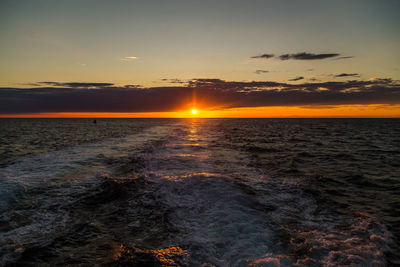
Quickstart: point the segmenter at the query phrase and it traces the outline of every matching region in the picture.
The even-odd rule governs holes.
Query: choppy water
[[[399,264],[400,210],[400,119],[236,119],[182,120],[101,120],[95,125],[89,120],[33,120],[0,120],[0,165],[0,264],[45,264],[122,265],[177,266],[332,266],[343,265],[366,266],[382,266]]]

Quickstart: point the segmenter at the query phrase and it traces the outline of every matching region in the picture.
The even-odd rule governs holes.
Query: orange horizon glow
[[[94,112],[71,112],[49,113],[10,114],[0,114],[0,118],[193,118],[194,115],[197,118],[400,118],[400,105],[375,104],[371,105],[346,105],[324,106],[286,106],[243,108],[219,109],[220,110],[195,109],[179,111],[161,112],[116,113]]]

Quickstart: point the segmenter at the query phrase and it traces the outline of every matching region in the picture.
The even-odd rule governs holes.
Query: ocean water
[[[87,119],[0,119],[0,265],[63,265],[210,266],[400,266],[400,119],[100,119],[96,125]]]

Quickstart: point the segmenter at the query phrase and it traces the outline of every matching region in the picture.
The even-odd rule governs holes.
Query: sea
[[[100,119],[95,124],[93,119],[0,119],[0,266],[55,266],[59,265],[102,266],[400,266],[400,119]]]

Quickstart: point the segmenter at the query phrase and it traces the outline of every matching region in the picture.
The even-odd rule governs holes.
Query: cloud
[[[123,88],[129,88],[127,89],[132,88],[141,88],[141,86],[140,85],[132,84],[127,84],[129,85],[124,85]]]
[[[42,82],[43,87],[14,88],[6,87],[0,88],[0,114],[17,114],[55,112],[156,112],[177,110],[191,107],[193,94],[196,94],[197,102],[201,104],[202,108],[209,109],[223,107],[227,108],[273,106],[337,105],[346,104],[400,104],[400,82],[389,78],[370,80],[332,81],[311,83],[307,82],[297,84],[283,83],[271,81],[227,81],[220,79],[199,78],[190,80],[187,84],[174,86],[154,87],[143,87],[135,85],[118,86],[112,83],[104,83],[104,87],[97,83],[84,83],[72,82],[68,83],[54,82]]]
[[[263,58],[268,59],[274,57],[274,54],[261,54],[263,55],[253,56],[250,58]]]
[[[339,57],[332,59],[335,60],[339,60],[353,58],[353,56],[341,56],[343,57]]]
[[[337,53],[327,53],[319,54],[303,52],[298,53],[288,54],[283,54],[279,56],[274,56],[274,54],[264,54],[256,56],[252,56],[251,58],[258,58],[269,59],[274,57],[279,59],[282,60],[319,60],[323,59],[332,58],[337,60],[342,59],[352,58],[352,56],[347,56],[337,57],[341,55]]]
[[[341,54],[333,53],[321,54],[317,54],[302,52],[303,53],[288,54],[284,54],[278,57],[282,60],[287,60],[291,59],[296,60],[318,60],[335,57],[339,56]]]
[[[184,84],[188,82],[180,79],[175,78],[173,79],[164,78],[159,80],[173,84]]]
[[[334,76],[335,77],[359,77],[361,76],[357,73],[343,73],[339,74]]]
[[[255,73],[258,74],[269,73],[269,71],[267,70],[256,70]]]
[[[130,61],[135,60],[138,58],[134,56],[126,56],[126,57],[119,59],[122,61]]]
[[[291,79],[287,80],[290,81],[295,81],[302,80],[305,78],[302,76],[298,76],[298,77]]]
[[[72,88],[102,88],[112,86],[115,84],[111,83],[91,83],[71,82],[61,82],[43,81],[45,82],[41,82],[33,83],[37,86],[44,86],[42,85],[49,86],[63,87]]]

